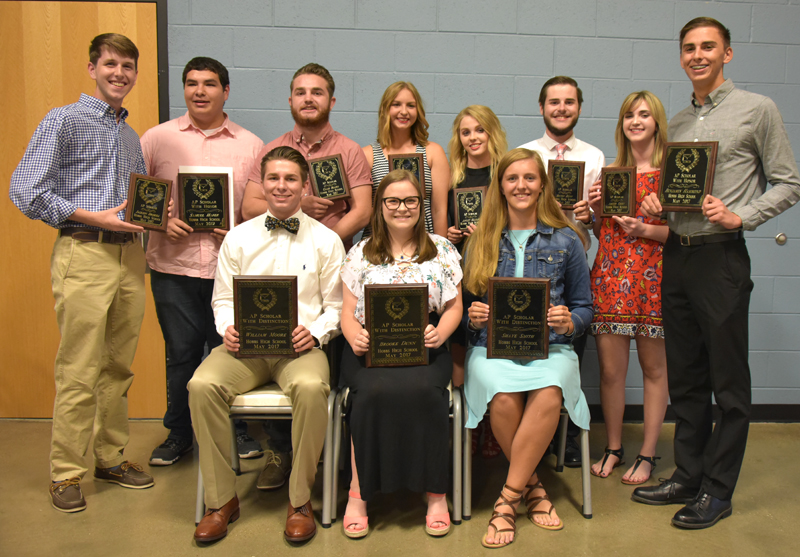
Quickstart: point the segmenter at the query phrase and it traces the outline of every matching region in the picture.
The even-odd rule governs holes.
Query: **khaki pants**
[[[51,449],[51,480],[56,481],[83,476],[87,471],[85,457],[91,436],[94,431],[94,461],[96,466],[104,468],[117,466],[124,460],[123,451],[128,441],[127,392],[134,378],[130,368],[134,358],[145,307],[144,277],[145,259],[142,247],[138,242],[118,245],[84,242],[68,237],[59,237],[56,241],[51,259],[51,279],[58,325],[62,336],[55,362],[55,395]]]
[[[328,362],[324,352],[315,348],[294,359],[237,359],[222,345],[213,350],[195,372],[188,385],[191,417],[200,452],[199,456],[205,491],[205,503],[208,508],[218,509],[235,497],[235,474],[231,467],[231,430],[229,418],[230,406],[236,396],[271,381],[275,381],[292,401],[292,423],[293,467],[289,482],[289,495],[292,506],[299,507],[309,501],[320,455],[323,447],[328,418],[327,398],[330,391]]]

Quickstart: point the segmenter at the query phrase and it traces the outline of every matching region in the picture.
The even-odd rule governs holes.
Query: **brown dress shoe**
[[[313,537],[316,532],[316,526],[312,510],[310,499],[307,503],[300,507],[292,507],[291,502],[288,504],[287,518],[284,535],[287,540],[291,542],[302,542],[308,540]]]
[[[237,495],[222,507],[218,509],[207,509],[203,517],[197,527],[193,538],[198,542],[205,543],[212,542],[224,538],[227,534],[227,525],[237,520],[240,516],[239,501]]]

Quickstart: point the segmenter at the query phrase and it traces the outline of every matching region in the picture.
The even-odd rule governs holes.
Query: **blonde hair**
[[[452,133],[448,146],[451,170],[451,188],[454,188],[465,179],[467,160],[467,155],[460,138],[460,127],[464,116],[470,116],[475,119],[488,135],[488,150],[491,156],[490,177],[494,176],[499,160],[508,148],[506,133],[495,113],[488,107],[481,105],[470,105],[462,110],[456,117],[453,124]]]
[[[488,189],[485,204],[477,228],[468,239],[465,248],[465,261],[469,262],[464,267],[464,287],[475,295],[481,296],[486,293],[489,278],[495,276],[497,269],[499,249],[503,231],[508,228],[508,208],[506,199],[501,190],[501,182],[506,171],[512,164],[523,160],[532,159],[536,164],[542,186],[542,190],[537,200],[536,210],[538,222],[554,228],[572,228],[581,239],[579,231],[565,216],[554,197],[551,185],[543,162],[538,153],[522,148],[516,148],[505,154],[499,162],[496,172]]]
[[[425,116],[425,112],[420,94],[414,85],[410,82],[399,81],[392,84],[385,90],[381,99],[378,114],[378,126],[377,141],[382,148],[391,147],[391,136],[389,114],[389,110],[393,101],[402,90],[409,90],[414,97],[417,110],[417,118],[411,129],[411,137],[416,145],[425,146],[428,144],[428,130],[429,124]]]
[[[418,256],[417,262],[420,263],[434,259],[438,252],[436,247],[426,230],[423,213],[424,209],[424,192],[416,178],[411,172],[401,169],[390,171],[381,181],[375,195],[373,206],[373,211],[370,221],[372,233],[363,248],[364,257],[373,265],[390,264],[395,261],[391,247],[391,240],[388,228],[383,215],[383,196],[386,189],[393,184],[403,182],[409,182],[414,186],[420,199],[418,222],[414,226],[413,236],[416,242],[416,246],[414,254]]]
[[[664,146],[667,141],[667,118],[663,105],[656,95],[646,90],[631,93],[624,100],[620,109],[618,121],[615,132],[615,141],[617,149],[617,157],[612,166],[636,166],[629,139],[625,135],[623,129],[625,113],[632,112],[641,101],[646,102],[656,125],[656,131],[653,139],[655,143],[650,163],[652,167],[656,168],[660,167]]]

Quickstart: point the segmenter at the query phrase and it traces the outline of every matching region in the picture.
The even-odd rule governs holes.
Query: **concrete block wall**
[[[224,3],[213,0],[169,0],[170,113],[174,118],[185,111],[180,78],[183,65],[195,55],[213,56],[225,64],[231,72],[231,93],[226,109],[233,119],[269,142],[293,126],[288,107],[289,85],[294,70],[311,60],[325,65],[335,77],[337,103],[332,115],[333,127],[363,145],[375,140],[378,102],[385,87],[396,80],[410,80],[420,89],[431,126],[431,140],[446,146],[455,114],[469,104],[487,104],[500,116],[512,147],[541,136],[545,132],[536,101],[544,80],[560,73],[576,78],[585,95],[577,136],[601,148],[611,162],[615,156],[613,134],[620,103],[629,92],[646,88],[659,95],[670,117],[687,105],[692,86],[679,66],[678,33],[684,23],[700,15],[716,17],[732,30],[734,57],[725,72],[740,87],[770,96],[780,108],[796,154],[800,158],[800,0],[711,1],[567,0],[232,0]],[[751,306],[751,361],[754,403],[800,404],[800,374],[795,363],[800,355],[800,214],[796,208],[748,234],[755,286]],[[583,382],[590,403],[598,402],[598,372],[593,340],[589,340]],[[627,400],[634,404],[642,403],[641,374],[634,351],[631,355]],[[790,240],[782,247],[773,238],[782,231]]]

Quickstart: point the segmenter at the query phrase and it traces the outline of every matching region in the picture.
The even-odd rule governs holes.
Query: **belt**
[[[739,230],[729,233],[720,233],[705,235],[679,235],[670,230],[669,235],[669,239],[680,244],[682,247],[692,247],[707,244],[738,240],[744,238],[743,231]]]
[[[109,244],[125,244],[135,241],[135,234],[130,232],[98,231],[75,227],[61,228],[59,234],[63,237],[71,237],[77,240],[85,242],[95,242]]]

